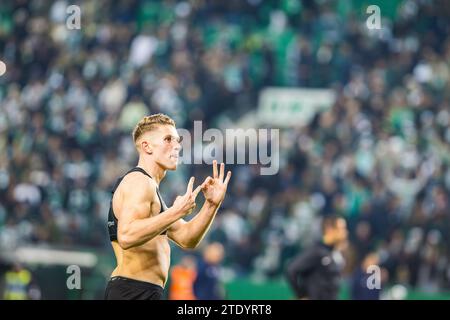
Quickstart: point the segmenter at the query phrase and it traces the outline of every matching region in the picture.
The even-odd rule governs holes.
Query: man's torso
[[[125,250],[121,248],[117,241],[111,241],[117,262],[117,266],[111,275],[112,277],[119,276],[128,278],[152,283],[164,287],[168,276],[168,272],[170,264],[170,247],[168,242],[168,238],[166,234],[161,234],[141,245]],[[129,188],[130,186],[126,178],[133,175],[140,175],[144,178],[149,180],[149,183],[154,183],[151,179],[140,172],[131,172],[124,177],[114,192],[112,200],[112,208],[114,213],[121,212],[123,201],[123,188]],[[161,202],[156,191],[149,207],[148,216],[145,218],[157,215],[161,213]]]

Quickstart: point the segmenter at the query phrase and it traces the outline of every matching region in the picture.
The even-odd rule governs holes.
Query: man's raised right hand
[[[193,192],[193,187],[195,178],[191,177],[188,184],[186,193],[182,196],[177,196],[172,207],[174,209],[182,215],[182,217],[183,217],[191,213],[196,206],[195,200],[202,187],[202,185],[198,186]]]

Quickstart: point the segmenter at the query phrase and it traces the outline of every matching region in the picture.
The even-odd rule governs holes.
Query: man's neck
[[[165,176],[166,172],[166,171],[159,166],[153,162],[149,161],[145,161],[144,159],[140,158],[138,162],[137,166],[140,167],[146,171],[153,179],[157,183],[158,187],[161,181]]]

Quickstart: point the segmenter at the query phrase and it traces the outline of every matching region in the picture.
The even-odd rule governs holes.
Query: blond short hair
[[[160,113],[146,116],[139,121],[135,127],[132,133],[133,140],[135,144],[139,138],[146,132],[156,129],[158,125],[171,125],[175,127],[175,121],[168,116]]]

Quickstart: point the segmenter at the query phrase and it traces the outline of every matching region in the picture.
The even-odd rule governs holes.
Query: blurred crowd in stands
[[[319,114],[306,126],[282,129],[280,136],[280,172],[273,176],[261,176],[258,165],[232,165],[233,175],[226,199],[207,237],[206,242],[218,241],[225,246],[223,265],[237,275],[274,278],[283,274],[286,262],[313,240],[320,217],[336,212],[347,218],[350,234],[346,271],[349,276],[371,252],[377,252],[389,283],[398,283],[431,292],[450,288],[450,10],[445,1],[409,0],[390,1],[382,10],[382,30],[368,30],[364,1],[292,0],[164,1],[110,0],[78,1],[9,0],[0,2],[0,59],[7,64],[7,73],[0,77],[0,248],[11,248],[23,244],[49,244],[64,247],[86,247],[109,250],[106,222],[111,188],[117,178],[135,164],[137,159],[131,136],[131,129],[144,114],[163,112],[174,118],[178,127],[190,129],[194,120],[202,120],[204,129],[235,123],[244,115],[257,109],[259,90],[269,86],[316,88],[333,88],[337,98],[332,108]],[[212,170],[208,165],[182,165],[177,173],[169,173],[161,188],[166,202],[171,203],[176,195],[182,193],[189,176],[203,177]],[[81,7],[81,30],[71,30],[66,27],[67,7],[73,3]]]

